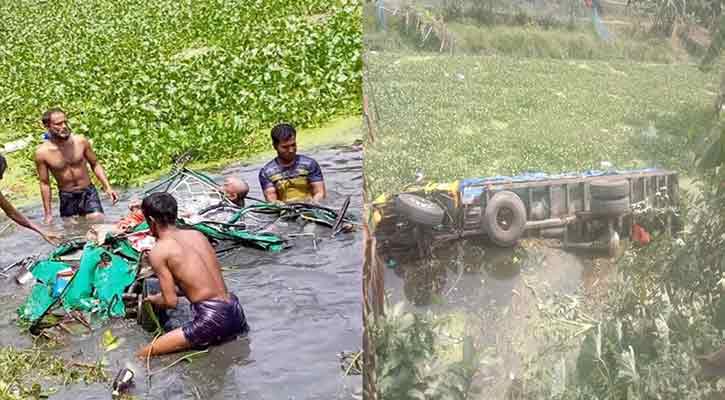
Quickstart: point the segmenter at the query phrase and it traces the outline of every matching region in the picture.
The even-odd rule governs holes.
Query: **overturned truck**
[[[428,256],[433,248],[450,241],[475,236],[485,237],[497,246],[512,247],[522,238],[528,236],[540,236],[561,239],[564,248],[583,249],[604,249],[614,256],[620,249],[620,239],[630,237],[636,216],[641,213],[655,211],[663,216],[665,229],[671,230],[679,199],[678,177],[675,172],[654,168],[645,169],[618,171],[592,171],[552,175],[541,173],[526,174],[512,177],[502,176],[461,180],[445,184],[435,183],[411,185],[400,194],[379,196],[372,205],[372,224],[380,249],[384,252],[405,252],[422,257]]]

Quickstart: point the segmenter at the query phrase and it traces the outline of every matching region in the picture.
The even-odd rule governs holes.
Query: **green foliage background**
[[[721,399],[725,391],[722,379],[709,379],[703,374],[697,358],[721,349],[725,323],[725,298],[723,294],[725,267],[723,252],[725,241],[725,220],[722,211],[725,204],[725,192],[714,185],[722,181],[722,175],[707,178],[699,191],[686,196],[687,203],[683,205],[685,229],[673,237],[649,227],[655,238],[647,247],[630,249],[619,261],[619,273],[600,305],[600,319],[586,334],[583,341],[564,333],[561,329],[551,328],[548,335],[540,339],[559,346],[561,351],[535,355],[526,381],[526,398],[583,399]],[[576,357],[569,360],[569,372],[561,373],[550,368],[552,364],[568,359],[567,354]],[[655,219],[644,219],[645,227]]]
[[[376,142],[366,147],[365,168],[373,195],[396,192],[410,181],[419,168],[432,180],[447,181],[461,178],[513,174],[529,171],[542,171],[552,173],[600,168],[600,161],[610,161],[620,169],[659,166],[685,172],[690,168],[691,150],[697,137],[710,130],[712,93],[717,90],[715,74],[700,72],[695,66],[576,60],[567,61],[529,58],[464,56],[414,56],[397,53],[366,54],[366,86],[378,116],[379,136]]]
[[[198,151],[198,161],[248,155],[268,146],[267,133],[276,122],[287,121],[299,127],[317,126],[339,115],[358,114],[361,102],[361,6],[359,0],[225,0],[173,0],[147,1],[77,0],[62,2],[23,0],[0,3],[0,88],[0,138],[8,140],[37,132],[40,137],[40,114],[50,106],[61,106],[71,114],[72,129],[93,139],[97,151],[114,184],[126,184],[134,177],[167,167],[172,156],[190,148]]]

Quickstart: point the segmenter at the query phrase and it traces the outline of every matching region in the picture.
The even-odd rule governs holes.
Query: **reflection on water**
[[[133,360],[133,352],[153,338],[132,321],[118,320],[108,325],[115,335],[124,339],[122,347],[105,354],[100,344],[103,330],[99,329],[90,334],[67,338],[68,342],[57,351],[67,357],[91,362],[104,355],[113,374],[127,363],[136,373],[136,388],[131,392],[141,398],[164,399],[349,399],[362,385],[360,376],[344,377],[337,354],[342,351],[357,351],[361,345],[362,320],[361,295],[362,240],[359,232],[330,238],[328,227],[290,225],[287,229],[317,234],[316,247],[307,235],[296,238],[293,247],[278,254],[243,248],[228,253],[221,259],[229,289],[237,294],[247,315],[251,330],[249,337],[211,349],[209,353],[147,378],[145,363]],[[319,162],[325,175],[329,198],[325,205],[338,209],[348,195],[352,196],[349,212],[360,217],[362,198],[362,153],[355,148],[337,148],[312,154]],[[15,321],[15,311],[29,291],[29,287],[19,288],[10,280],[4,280],[0,292],[3,305],[0,309],[0,345],[29,346],[32,338],[20,332]],[[46,254],[52,249],[30,232],[13,227],[0,234],[0,265],[7,265],[30,253]],[[78,385],[66,387],[53,398],[64,399],[108,399],[110,391],[105,385]],[[250,183],[250,196],[262,197],[257,178],[260,165],[232,166],[213,175],[219,182],[227,175],[240,175]],[[113,208],[104,198],[107,222],[116,221],[125,214],[129,200],[137,191],[123,194],[120,203]],[[151,370],[155,371],[175,361],[179,356],[170,355],[151,361]],[[84,236],[89,224],[82,222],[67,228],[66,236]],[[35,222],[42,220],[42,209],[35,208],[24,210]],[[64,225],[58,217],[54,223],[60,230]]]
[[[512,289],[521,283],[522,276],[543,274],[540,278],[550,281],[556,290],[574,291],[581,282],[585,264],[591,264],[591,259],[587,256],[580,257],[557,248],[557,240],[535,240],[523,241],[521,245],[511,248],[498,247],[483,240],[462,240],[437,249],[431,258],[425,260],[402,257],[397,253],[395,258],[388,258],[385,284],[393,302],[405,301],[422,310],[430,308],[436,310],[485,307],[493,303],[501,305],[507,303],[506,298],[510,298]]]
[[[408,310],[419,312],[431,311],[436,315],[453,317],[455,330],[467,325],[466,334],[472,334],[479,348],[492,351],[491,360],[499,360],[491,365],[483,366],[475,384],[484,388],[482,398],[499,399],[511,384],[511,376],[521,372],[524,358],[537,352],[540,345],[532,333],[538,322],[537,313],[541,301],[548,301],[547,297],[555,293],[572,294],[590,280],[598,260],[590,254],[577,255],[560,250],[557,240],[526,239],[514,248],[499,248],[484,241],[462,240],[437,250],[432,259],[424,260],[405,259],[398,254],[394,260],[386,259],[385,287],[393,304],[402,301]],[[458,330],[446,335],[463,335]]]

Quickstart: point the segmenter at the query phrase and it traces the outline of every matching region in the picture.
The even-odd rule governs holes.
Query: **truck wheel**
[[[618,216],[624,214],[630,210],[630,197],[624,197],[624,198],[613,200],[604,200],[593,198],[591,200],[591,211],[595,214],[609,215]]]
[[[496,244],[503,247],[510,247],[514,245],[524,232],[527,219],[525,205],[518,195],[510,191],[502,191],[494,194],[487,204],[482,219],[482,225],[491,240]]]
[[[595,180],[590,183],[590,191],[592,199],[607,200],[617,200],[625,197],[629,195],[629,182],[626,180],[616,180],[612,181],[604,180]]]
[[[396,199],[396,210],[411,221],[426,226],[435,226],[442,223],[445,212],[440,206],[433,202],[422,197],[410,194],[399,194]]]

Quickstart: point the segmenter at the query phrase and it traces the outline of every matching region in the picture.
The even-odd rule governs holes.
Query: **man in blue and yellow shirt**
[[[318,202],[325,198],[326,192],[323,176],[319,164],[312,158],[302,155],[298,155],[296,151],[296,132],[293,126],[286,124],[279,124],[272,129],[271,134],[273,145],[277,153],[277,157],[269,162],[260,170],[259,179],[266,200],[270,202],[279,201],[285,202],[294,201],[309,201]]]

